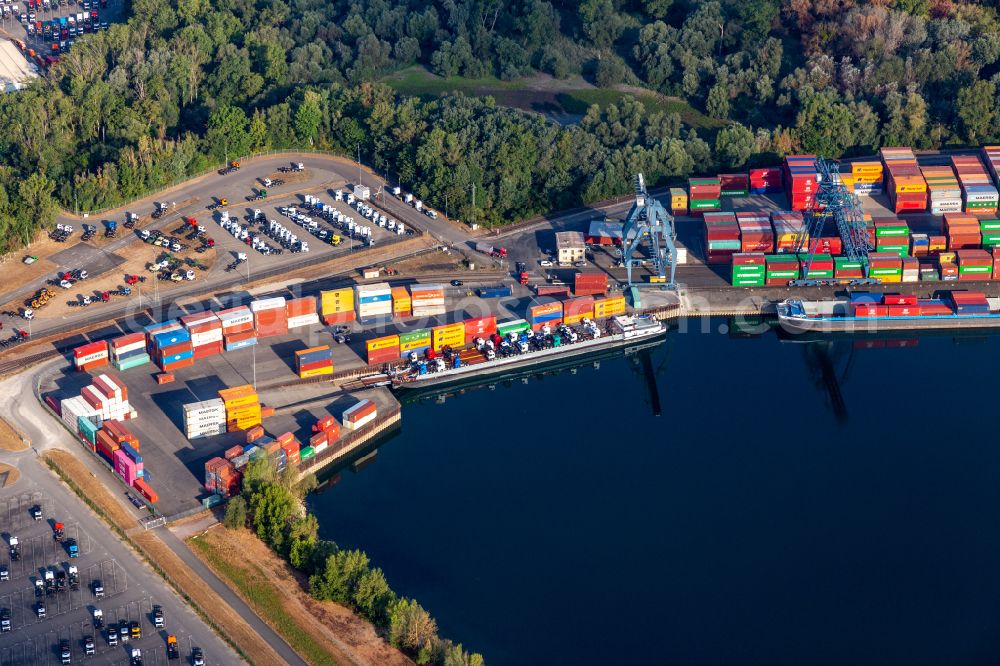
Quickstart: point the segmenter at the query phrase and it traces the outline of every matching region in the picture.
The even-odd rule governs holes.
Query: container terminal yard
[[[282,468],[324,476],[367,456],[402,424],[401,403],[586,364],[656,346],[691,317],[732,316],[795,336],[993,327],[1000,305],[995,149],[924,155],[886,148],[878,158],[835,164],[813,156],[791,156],[779,167],[689,180],[688,187],[649,191],[639,175],[634,196],[493,231],[475,230],[449,219],[367,172],[359,185],[348,162],[320,156],[260,159],[170,194],[171,203],[143,201],[155,214],[118,214],[123,225],[104,223],[99,238],[72,243],[81,221],[53,254],[34,256],[24,268],[27,282],[6,292],[0,372],[10,375],[37,364],[31,389],[51,422],[71,434],[88,463],[104,470],[100,480],[171,522],[201,512],[239,491],[241,472],[251,461],[266,457]],[[241,193],[266,180],[272,186],[266,201],[241,201]],[[287,173],[287,183],[274,187],[275,176]],[[100,290],[118,291],[105,303]]]

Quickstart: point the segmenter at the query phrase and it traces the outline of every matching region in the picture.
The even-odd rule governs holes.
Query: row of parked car
[[[100,21],[98,10],[93,10],[88,13],[79,13],[75,15],[59,17],[44,21],[35,19],[33,14],[21,16],[21,20],[26,24],[27,35],[54,40],[70,40],[85,34],[108,29],[109,23]]]

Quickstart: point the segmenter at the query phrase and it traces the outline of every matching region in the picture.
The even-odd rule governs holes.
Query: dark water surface
[[[648,357],[663,413],[656,417],[641,362],[622,357],[561,374],[404,407],[402,432],[379,449],[376,462],[311,499],[326,538],[366,550],[399,593],[416,598],[438,619],[442,635],[483,653],[490,666],[548,664],[996,664],[1000,652],[1000,441],[998,437],[1000,338],[921,337],[915,347],[857,348],[850,340],[829,344],[782,344],[774,334],[744,340],[718,333],[674,333]]]

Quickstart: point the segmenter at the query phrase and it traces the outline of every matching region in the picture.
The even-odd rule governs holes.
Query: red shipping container
[[[883,296],[883,304],[888,305],[905,305],[910,306],[917,305],[918,301],[916,295],[886,293]]]
[[[109,375],[108,376],[112,383],[107,382],[100,377],[95,377],[92,382],[93,387],[103,396],[109,398],[115,398],[117,389],[122,400],[128,400],[127,389],[123,382]]]
[[[920,303],[918,307],[921,315],[925,316],[938,315],[954,315],[954,310],[946,304],[934,303]]]
[[[570,288],[566,286],[538,285],[536,288],[536,294],[539,296],[570,296]]]
[[[193,366],[194,362],[194,358],[187,358],[189,359],[184,359],[171,364],[166,364],[159,367],[166,373],[171,373],[176,370]]]
[[[921,311],[919,306],[914,304],[914,305],[886,305],[888,317],[907,317],[918,316]]]
[[[111,340],[111,347],[116,349],[140,342],[144,343],[146,339],[144,333],[140,332],[117,337]]]
[[[104,358],[80,365],[78,368],[79,371],[88,371],[94,368],[100,367],[108,364],[108,359]]]
[[[888,306],[885,306],[873,304],[856,304],[854,307],[854,317],[867,318],[884,317],[888,316]]]
[[[328,444],[329,442],[327,433],[324,431],[311,436],[309,441],[309,445],[315,447],[324,444]]]
[[[258,425],[246,431],[246,442],[251,443],[258,440],[264,436],[265,432],[263,426]],[[237,446],[232,448],[238,448]]]
[[[170,383],[174,381],[175,377],[173,374],[164,372],[156,375],[156,380],[159,385]]]
[[[108,348],[108,345],[106,341],[99,341],[82,345],[74,349],[74,357],[78,358],[102,351],[107,352]]]
[[[310,371],[326,367],[333,367],[332,359],[324,359],[306,363],[300,363],[298,367],[300,373],[304,373]],[[398,348],[392,348],[391,350],[394,354],[394,358],[399,358]]]
[[[192,351],[193,347],[190,341],[185,341],[160,348],[158,354],[161,358],[183,353],[188,351]]]
[[[317,313],[317,303],[315,297],[303,297],[286,301],[286,311],[287,317],[294,317]]]
[[[355,321],[356,317],[355,311],[351,310],[346,312],[322,315],[322,319],[324,324],[328,325],[349,323],[349,322]]]
[[[243,454],[243,447],[238,445],[231,447],[224,452],[224,456],[226,460],[229,460]]]
[[[384,349],[368,351],[367,356],[367,363],[370,365],[380,365],[384,363],[388,363],[398,361],[400,358],[400,352],[398,347],[392,347]]]
[[[247,325],[250,327],[245,330],[233,333],[226,333],[224,336],[224,344],[228,345],[257,337],[256,336],[256,332],[253,328],[252,323]]]
[[[582,296],[570,299],[563,302],[563,310],[564,316],[577,315],[587,312],[593,312],[595,302],[593,296]]]
[[[193,359],[200,359],[219,354],[223,352],[223,346],[222,342],[216,342],[199,346],[194,348]]]
[[[138,478],[133,482],[133,487],[146,499],[150,502],[156,504],[159,499],[157,493],[145,482],[143,478]]]

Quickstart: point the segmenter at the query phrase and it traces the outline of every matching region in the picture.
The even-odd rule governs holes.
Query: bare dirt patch
[[[14,427],[9,424],[6,420],[0,418],[0,450],[12,452],[19,452],[27,449],[28,445]]]
[[[20,474],[19,470],[15,467],[4,463],[0,463],[0,488],[6,488],[14,485],[19,480]]]
[[[117,290],[125,285],[125,275],[138,275],[146,278],[144,283],[132,286],[132,296],[111,296],[113,302],[119,302],[123,299],[138,299],[140,289],[144,295],[152,296],[155,290],[166,291],[178,284],[186,284],[186,282],[157,281],[156,274],[148,270],[149,264],[167,257],[170,253],[159,247],[137,240],[115,253],[126,258],[124,263],[101,275],[76,283],[68,290],[53,284],[47,287],[56,294],[44,307],[35,310],[36,319],[43,320],[57,319],[79,312],[80,306],[69,306],[70,301],[81,302],[84,296],[89,296],[96,301],[86,308],[88,313],[102,306],[96,297],[103,292]],[[203,275],[210,271],[216,259],[217,251],[213,248],[201,254],[195,253],[196,242],[184,240],[191,248],[187,251],[171,255],[180,260],[180,270],[193,269],[197,275]],[[23,300],[17,299],[6,304],[0,309],[18,311],[26,305]],[[190,258],[206,269],[185,265],[185,258]]]
[[[202,541],[201,547],[207,547],[217,553],[241,552],[241,558],[232,558],[226,561],[246,583],[273,588],[275,598],[280,599],[282,614],[293,619],[299,631],[308,634],[309,641],[321,645],[340,664],[368,664],[380,666],[412,666],[413,662],[382,639],[371,624],[343,606],[330,602],[320,602],[311,598],[306,591],[304,578],[276,555],[249,530],[229,530],[219,525],[195,538]],[[197,546],[192,549],[214,570],[211,560]],[[241,594],[253,606],[254,601]],[[283,627],[275,626],[276,631],[282,632]],[[267,614],[257,610],[267,620]],[[216,572],[225,577],[225,572]]]

